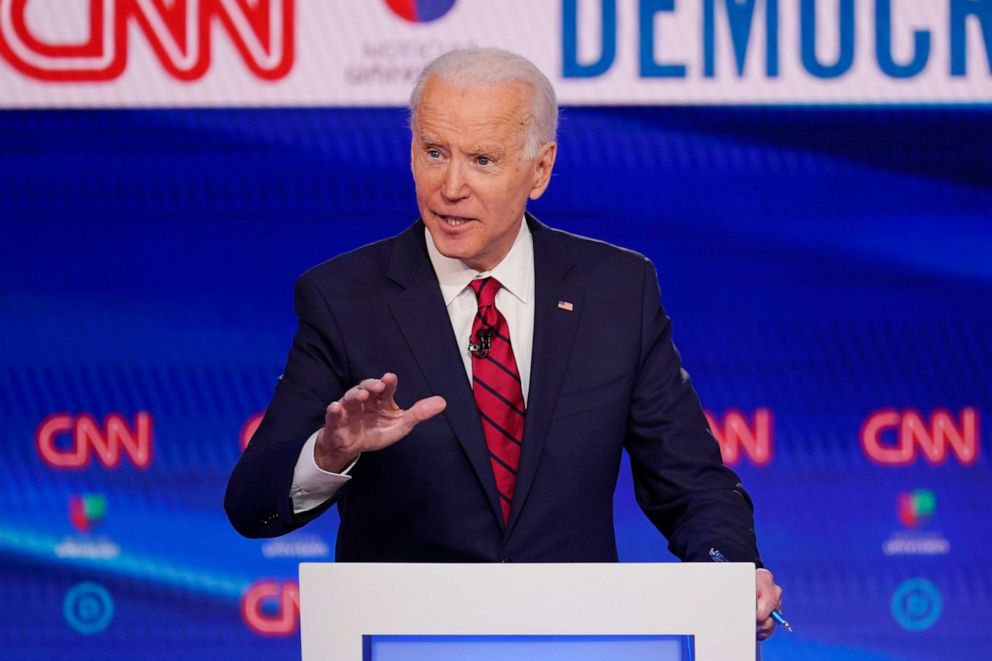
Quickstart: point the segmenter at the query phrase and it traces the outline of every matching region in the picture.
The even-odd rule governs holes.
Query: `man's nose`
[[[469,190],[463,169],[463,165],[455,160],[451,160],[447,165],[441,187],[441,193],[447,200],[457,200],[465,198],[469,195]]]

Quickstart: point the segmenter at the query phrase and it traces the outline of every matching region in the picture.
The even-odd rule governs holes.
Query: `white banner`
[[[0,0],[0,107],[235,106],[396,106],[405,104],[414,77],[425,62],[452,48],[494,45],[518,52],[533,60],[553,80],[563,104],[919,104],[992,102],[992,0]]]

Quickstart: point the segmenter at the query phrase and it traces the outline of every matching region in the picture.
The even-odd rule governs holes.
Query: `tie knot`
[[[479,308],[487,307],[495,305],[495,297],[501,286],[498,280],[489,276],[488,278],[476,279],[470,282],[470,286],[473,290],[477,298]]]

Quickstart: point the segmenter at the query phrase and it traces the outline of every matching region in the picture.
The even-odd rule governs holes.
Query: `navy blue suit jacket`
[[[304,441],[323,424],[325,407],[362,379],[393,371],[399,376],[398,404],[405,408],[422,397],[442,395],[448,408],[388,449],[363,455],[352,472],[353,479],[334,497],[341,517],[336,556],[340,561],[478,561],[616,561],[612,499],[624,448],[631,457],[637,499],[647,516],[668,539],[670,551],[684,560],[709,560],[708,549],[718,547],[729,560],[758,562],[750,502],[735,474],[726,468],[672,341],[670,322],[661,307],[655,270],[642,255],[549,228],[527,216],[533,236],[535,267],[535,323],[531,376],[520,470],[509,523],[504,525],[477,410],[446,309],[426,250],[423,224],[419,222],[400,235],[335,258],[308,271],[296,283],[296,305],[300,323],[283,373],[261,424],[230,478],[224,505],[235,528],[248,537],[276,536],[300,527],[333,503],[296,516],[288,496],[297,459]],[[559,300],[573,303],[571,312],[558,306]]]

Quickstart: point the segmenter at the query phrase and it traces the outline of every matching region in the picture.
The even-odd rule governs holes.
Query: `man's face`
[[[490,270],[507,254],[518,232],[527,199],[538,199],[547,186],[556,153],[556,143],[544,144],[533,159],[525,156],[525,144],[530,118],[531,89],[525,85],[513,83],[463,89],[435,77],[425,82],[416,116],[411,151],[412,168],[420,214],[440,252],[480,271]]]

